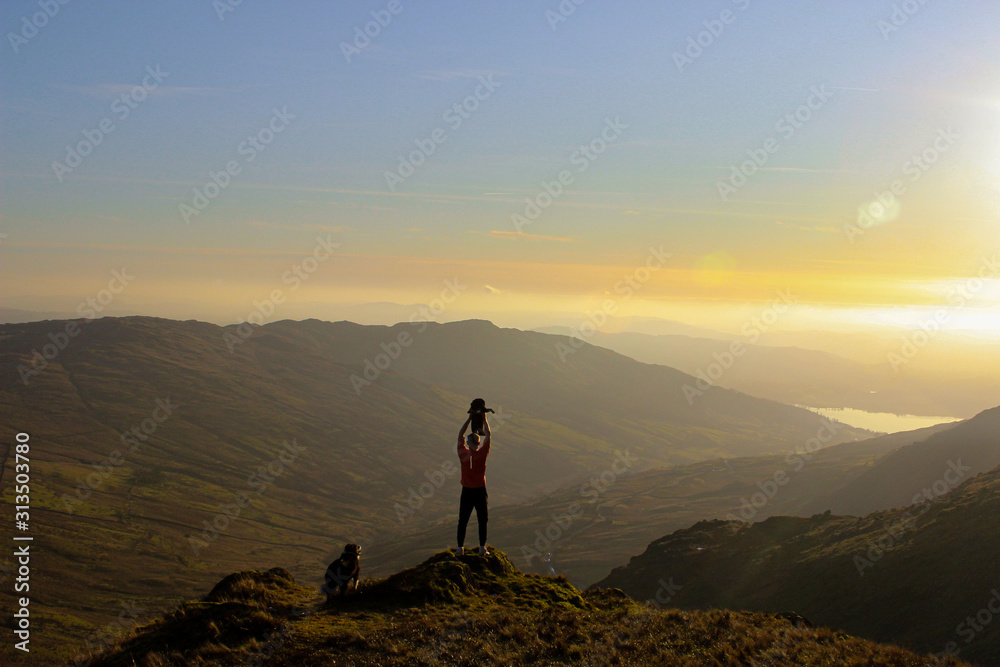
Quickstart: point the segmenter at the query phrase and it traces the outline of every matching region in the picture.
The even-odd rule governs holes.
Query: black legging
[[[485,547],[487,539],[488,505],[488,495],[485,487],[469,488],[463,486],[461,495],[457,539],[459,545],[464,545],[467,526],[473,509],[475,508],[478,520],[480,545]]]

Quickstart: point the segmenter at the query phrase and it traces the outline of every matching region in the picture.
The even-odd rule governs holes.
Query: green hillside
[[[505,546],[518,566],[528,573],[566,575],[576,586],[587,586],[607,576],[610,570],[667,532],[684,528],[704,519],[732,517],[755,521],[777,514],[798,514],[863,477],[884,457],[954,427],[950,424],[831,446],[810,452],[803,446],[780,455],[723,459],[625,474],[597,487],[588,481],[561,489],[535,501],[491,508],[491,539]],[[410,565],[451,542],[455,519],[450,512],[438,524],[396,535],[372,553],[373,571],[386,574],[403,565]],[[782,472],[784,484],[776,487],[772,479]],[[762,487],[772,495],[762,495]]]
[[[496,408],[497,447],[489,465],[494,504],[520,502],[584,480],[609,468],[623,450],[635,457],[635,470],[725,455],[781,451],[812,436],[823,422],[810,412],[724,390],[711,390],[689,407],[680,388],[691,378],[671,369],[643,364],[609,351],[586,346],[562,362],[556,350],[557,337],[496,327],[486,322],[368,327],[346,323],[282,321],[255,329],[142,317],[91,320],[44,368],[33,353],[55,343],[68,321],[0,325],[0,498],[13,505],[11,445],[17,432],[30,434],[32,466],[31,524],[38,553],[31,591],[37,617],[46,627],[36,649],[42,656],[53,647],[80,643],[136,599],[154,611],[197,592],[226,573],[264,561],[283,562],[296,577],[315,577],[346,541],[372,545],[452,513],[458,485],[453,442],[471,397],[485,395]],[[366,386],[352,382],[386,351],[397,357]],[[408,346],[391,347],[405,332],[413,338]],[[0,600],[8,605],[14,592],[4,585]],[[841,436],[849,441],[859,434],[848,429]]]
[[[770,612],[791,608],[820,624],[879,641],[892,642],[922,652],[951,652],[981,664],[995,665],[1000,651],[1000,624],[991,622],[1000,606],[997,577],[1000,570],[1000,526],[996,519],[1000,510],[1000,468],[971,479],[935,502],[876,513],[860,518],[821,514],[810,518],[774,517],[750,526],[739,522],[706,521],[656,540],[645,551],[596,585],[618,587],[638,600],[653,596],[665,576],[684,586],[670,603],[686,609],[722,608]]]

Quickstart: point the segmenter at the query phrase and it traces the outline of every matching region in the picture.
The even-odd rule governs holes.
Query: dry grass
[[[441,552],[421,565],[381,580],[368,580],[358,593],[323,609],[314,591],[298,586],[284,570],[241,572],[226,578],[202,602],[188,603],[160,621],[145,627],[94,662],[94,666],[264,665],[304,667],[333,664],[362,667],[450,667],[489,664],[536,667],[540,665],[628,666],[735,665],[828,665],[915,666],[932,664],[929,660],[899,648],[882,645],[821,628],[812,628],[783,615],[741,613],[719,610],[705,612],[664,610],[633,602],[617,590],[578,591],[565,580],[521,574],[500,551],[484,559]]]

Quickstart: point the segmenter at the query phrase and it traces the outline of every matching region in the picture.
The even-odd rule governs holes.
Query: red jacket
[[[463,440],[459,440],[457,448],[458,457],[461,463],[461,483],[463,487],[474,488],[481,488],[486,486],[485,475],[486,462],[490,449],[490,439],[486,438],[483,444],[474,452],[470,451]]]

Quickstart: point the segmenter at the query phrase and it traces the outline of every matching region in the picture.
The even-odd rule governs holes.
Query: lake
[[[852,408],[816,408],[805,406],[799,406],[819,414],[855,427],[886,433],[892,433],[918,429],[944,423],[949,423],[962,420],[960,418],[941,416],[927,416],[905,415],[890,413],[871,412]]]

